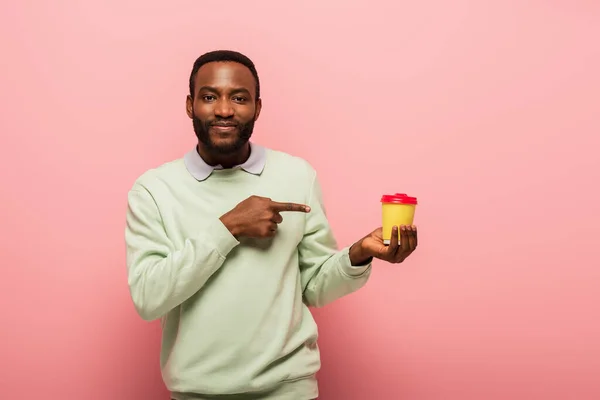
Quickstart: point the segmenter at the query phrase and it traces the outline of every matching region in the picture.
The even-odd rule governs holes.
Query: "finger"
[[[277,230],[277,224],[273,222],[272,222],[269,227],[269,236],[274,236]]]
[[[290,202],[286,203],[271,201],[271,207],[273,211],[280,212],[310,212],[310,207],[302,204],[292,203]]]
[[[407,224],[406,228],[407,244],[407,246],[405,250],[409,253],[412,252],[412,246],[414,241],[413,237],[412,226],[408,226]]]
[[[400,239],[401,245],[400,243],[402,253],[405,254],[409,251],[410,251],[409,239],[409,235],[408,230],[406,226],[402,226],[401,229]]]
[[[416,240],[417,231],[416,233],[416,228],[414,225],[410,227],[410,231],[409,242],[410,250],[411,252],[415,250],[416,246]]]
[[[417,248],[418,244],[418,236],[417,227],[415,226],[413,226],[414,236],[415,249]]]
[[[283,221],[283,217],[277,212],[275,212],[273,218],[272,217],[272,222],[279,224]]]
[[[411,250],[407,250],[407,246],[408,241],[407,236],[407,231],[405,226],[401,226],[400,229],[400,247],[395,255],[394,259],[393,260],[394,263],[402,263],[404,260],[408,255],[410,251]]]
[[[394,258],[399,248],[399,239],[398,235],[399,235],[398,227],[397,226],[393,226],[389,246],[388,246],[386,255],[392,258]]]

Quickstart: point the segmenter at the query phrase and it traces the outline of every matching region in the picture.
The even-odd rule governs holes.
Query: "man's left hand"
[[[352,265],[363,265],[375,258],[392,263],[401,263],[414,252],[418,245],[417,230],[416,226],[402,226],[393,228],[389,246],[383,243],[382,229],[378,228],[362,239],[354,244],[350,249],[350,258]]]

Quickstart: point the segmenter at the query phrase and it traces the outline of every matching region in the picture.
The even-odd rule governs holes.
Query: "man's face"
[[[192,119],[194,130],[201,144],[211,153],[225,155],[234,153],[242,148],[249,140],[252,134],[255,122],[259,115],[261,107],[261,102],[255,100],[256,84],[254,77],[248,68],[241,64],[233,62],[211,62],[202,66],[198,71],[195,78],[195,91],[193,100],[189,95],[187,101],[187,114]]]

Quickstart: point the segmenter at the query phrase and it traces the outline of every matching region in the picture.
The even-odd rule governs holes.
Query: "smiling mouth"
[[[217,131],[222,132],[228,132],[237,129],[237,126],[235,125],[211,125],[211,129],[212,128]]]

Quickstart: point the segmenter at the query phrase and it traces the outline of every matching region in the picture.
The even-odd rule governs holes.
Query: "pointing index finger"
[[[310,212],[310,207],[302,204],[293,203],[289,202],[285,203],[272,201],[271,206],[275,212]]]

